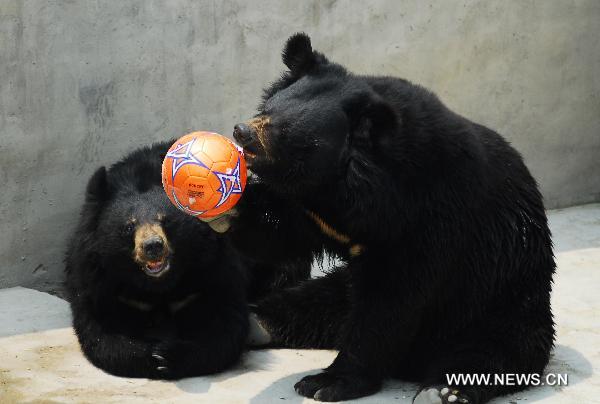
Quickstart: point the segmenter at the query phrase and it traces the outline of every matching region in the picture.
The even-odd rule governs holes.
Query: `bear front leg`
[[[239,359],[244,349],[248,331],[248,311],[246,303],[237,296],[223,294],[219,298],[201,297],[175,313],[176,333],[174,337],[165,338],[153,348],[153,353],[162,359],[165,367],[165,378],[170,379],[211,374],[222,371],[231,366]]]
[[[120,330],[113,321],[103,318],[103,316],[84,306],[78,306],[73,312],[73,325],[82,350],[87,359],[95,366],[114,376],[159,379],[163,378],[164,368],[161,359],[154,355],[154,342],[129,333],[125,330]]]
[[[350,282],[348,294],[350,311],[346,321],[340,332],[339,353],[333,363],[320,374],[306,376],[295,385],[295,389],[300,395],[320,401],[338,401],[354,399],[372,394],[379,391],[383,378],[391,376],[404,359],[419,325],[425,296],[420,296],[420,289],[401,281],[402,273],[405,269],[384,259],[375,259],[366,255],[349,264]],[[394,267],[394,271],[387,270]]]
[[[416,325],[416,316],[407,313],[397,317],[399,311],[394,307],[364,302],[354,302],[354,307],[346,324],[343,331],[343,342],[339,345],[340,352],[332,364],[320,374],[306,376],[295,385],[295,389],[300,395],[320,401],[334,402],[354,399],[373,394],[380,389],[383,378],[390,375],[395,365],[402,361]]]

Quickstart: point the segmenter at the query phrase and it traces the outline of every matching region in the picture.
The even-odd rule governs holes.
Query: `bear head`
[[[120,166],[109,171],[102,167],[92,176],[87,186],[83,222],[84,230],[81,234],[87,235],[88,248],[95,256],[106,275],[122,282],[133,284],[141,288],[147,287],[154,288],[171,284],[181,278],[186,271],[210,265],[209,260],[219,248],[215,234],[202,222],[177,210],[169,201],[160,185],[143,179],[148,176],[149,172],[123,173]]]
[[[338,180],[347,181],[360,177],[360,171],[377,150],[386,147],[386,138],[397,129],[398,120],[392,108],[359,76],[351,74],[343,67],[330,61],[322,54],[313,50],[310,39],[306,34],[298,33],[289,38],[282,53],[283,62],[289,69],[283,76],[264,91],[258,114],[249,121],[235,126],[233,136],[243,148],[249,168],[257,175],[267,182],[292,193],[308,195],[331,186]]]

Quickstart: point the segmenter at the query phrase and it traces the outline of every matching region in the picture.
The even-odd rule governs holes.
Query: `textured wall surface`
[[[264,85],[275,78],[283,68],[279,55],[284,39],[296,30],[310,33],[315,47],[356,72],[401,76],[434,90],[451,109],[502,133],[520,150],[541,186],[548,207],[565,206],[600,199],[600,2],[596,0],[565,1],[420,1],[215,1],[73,1],[1,0],[0,5],[0,182],[0,287],[20,285],[52,290],[60,279],[65,239],[76,221],[86,179],[98,165],[110,163],[139,145],[183,134],[193,129],[207,129],[229,134],[234,123],[251,115]]]

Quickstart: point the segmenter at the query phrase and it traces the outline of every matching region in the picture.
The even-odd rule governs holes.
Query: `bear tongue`
[[[163,261],[156,261],[152,262],[148,262],[147,264],[147,268],[151,271],[158,271],[162,266]]]
[[[250,152],[249,150],[245,149],[244,150],[244,155],[247,157],[254,158],[256,157],[256,153]]]

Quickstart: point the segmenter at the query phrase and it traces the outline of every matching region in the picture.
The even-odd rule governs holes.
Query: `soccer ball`
[[[216,133],[208,132],[193,132],[182,137],[175,142],[168,151],[162,165],[162,181],[164,190],[173,204],[186,213],[196,217],[209,218],[230,210],[240,199],[246,184],[247,176],[246,165],[242,150],[227,138]]]

